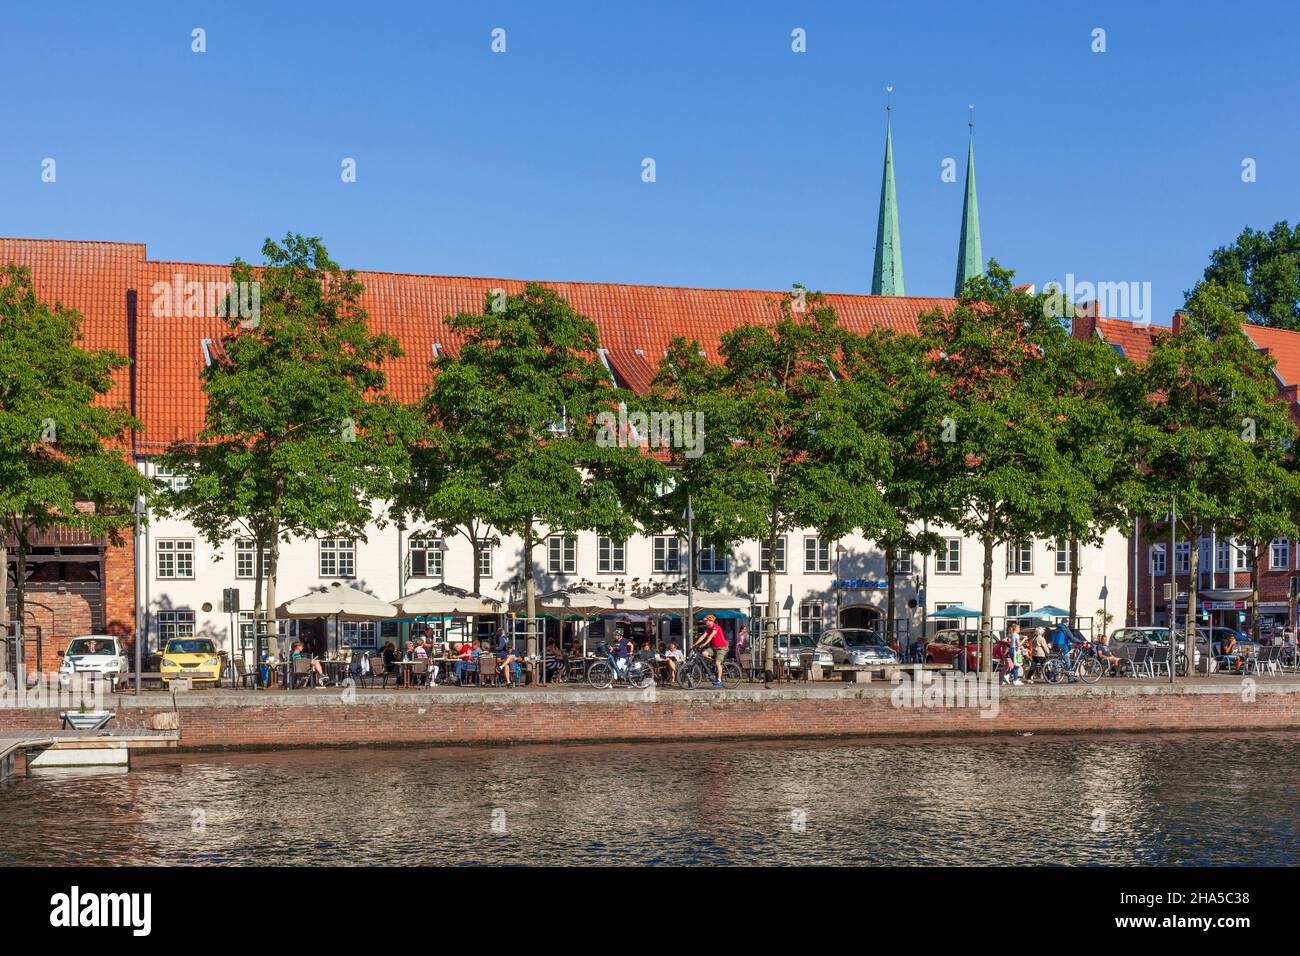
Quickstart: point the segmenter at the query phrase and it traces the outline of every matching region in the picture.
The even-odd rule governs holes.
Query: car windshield
[[[845,644],[851,647],[883,647],[887,646],[885,639],[874,631],[860,630],[842,631]]]
[[[215,647],[212,641],[207,639],[181,639],[168,641],[165,653],[170,654],[210,654],[215,653]]]
[[[80,655],[113,656],[115,652],[112,640],[105,639],[75,638],[70,644],[67,650],[68,655]]]

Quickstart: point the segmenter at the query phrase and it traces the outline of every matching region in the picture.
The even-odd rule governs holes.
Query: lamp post
[[[835,550],[835,565],[834,569],[835,587],[835,627],[842,626],[841,614],[842,610],[842,598],[843,586],[840,571],[841,560],[848,550],[837,539]]]
[[[134,542],[136,550],[135,579],[136,614],[134,640],[134,696],[140,697],[142,688],[142,644],[144,637],[143,619],[148,612],[141,600],[141,579],[148,576],[144,572],[148,565],[148,555],[147,550],[141,555],[140,527],[142,517],[145,513],[146,507],[144,496],[137,494],[134,500],[132,509],[134,524]]]

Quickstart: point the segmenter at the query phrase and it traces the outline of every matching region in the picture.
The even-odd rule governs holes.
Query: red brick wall
[[[128,647],[132,646],[135,628],[135,549],[133,529],[127,528],[124,534],[123,544],[118,546],[109,543],[106,549],[105,566],[105,632],[127,639]]]
[[[72,637],[94,632],[94,617],[92,608],[86,596],[65,589],[64,593],[59,593],[57,586],[45,591],[40,584],[28,586],[25,596],[25,618],[27,638],[24,644],[24,660],[29,673],[36,672],[37,652],[37,627],[39,632],[41,668],[46,674],[56,671],[59,665],[57,652],[66,648]],[[11,612],[17,609],[15,599]]]
[[[1208,730],[1300,727],[1300,690],[1273,693],[1262,684],[1254,702],[1246,703],[1239,692],[1158,692],[1145,688],[1115,692],[1021,696],[1004,693],[996,718],[981,718],[979,709],[896,709],[887,693],[871,691],[861,698],[852,697],[721,701],[678,698],[653,703],[627,700],[491,703],[483,700],[438,702],[417,695],[363,696],[353,705],[335,699],[311,704],[282,703],[284,695],[248,695],[249,706],[203,701],[180,707],[182,745],[187,748],[389,744],[449,745],[683,740],[687,739],[754,738],[1176,730]],[[166,698],[139,708],[120,697],[110,705],[118,712],[113,727],[119,732],[147,728],[150,715],[172,709]],[[55,728],[58,722],[54,711],[0,710],[0,730]]]

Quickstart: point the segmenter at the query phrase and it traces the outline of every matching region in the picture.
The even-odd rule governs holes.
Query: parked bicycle
[[[1049,683],[1056,684],[1072,677],[1088,684],[1096,683],[1103,674],[1103,665],[1096,656],[1090,644],[1083,644],[1067,651],[1065,655],[1056,655],[1049,657],[1043,667],[1043,676]]]
[[[654,683],[653,667],[650,663],[635,657],[628,660],[625,668],[619,668],[617,660],[605,643],[601,642],[597,645],[596,652],[604,657],[593,662],[587,670],[587,681],[594,687],[605,689],[612,687],[615,682],[624,682],[635,689],[644,689]]]

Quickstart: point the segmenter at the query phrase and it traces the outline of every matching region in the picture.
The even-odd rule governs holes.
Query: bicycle
[[[594,688],[609,689],[617,681],[624,681],[630,686],[636,689],[644,689],[654,683],[653,668],[649,662],[634,657],[629,660],[625,670],[620,670],[617,665],[617,659],[602,641],[596,648],[597,653],[604,655],[604,659],[594,661],[587,670],[587,680]]]
[[[678,667],[678,683],[688,689],[707,683],[712,684],[716,675],[716,667],[713,660],[704,656],[699,650],[692,650],[685,663]],[[722,675],[722,686],[727,689],[734,689],[739,686],[743,675],[739,664],[729,659],[723,662]]]
[[[1103,667],[1101,663],[1091,651],[1091,645],[1085,644],[1066,651],[1064,656],[1057,654],[1049,657],[1043,667],[1043,678],[1054,685],[1072,676],[1087,684],[1095,684],[1102,675]]]

